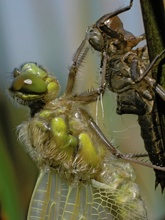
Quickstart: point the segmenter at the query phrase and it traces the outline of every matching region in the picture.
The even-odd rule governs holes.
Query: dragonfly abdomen
[[[165,166],[165,157],[164,152],[165,154],[163,140],[161,134],[161,130],[160,126],[159,117],[156,106],[155,104],[151,113],[138,116],[138,121],[141,128],[141,135],[144,141],[145,148],[147,151],[152,164],[163,167]],[[159,170],[155,170],[156,179],[155,186],[156,188],[158,184],[160,184],[162,189],[163,190],[165,186],[165,172]]]

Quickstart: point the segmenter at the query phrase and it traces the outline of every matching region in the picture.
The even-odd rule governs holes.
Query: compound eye
[[[47,71],[39,66],[35,63],[26,63],[19,69],[15,68],[13,72],[14,78],[10,90],[14,92],[20,92],[28,94],[42,94],[47,92],[47,86],[44,80],[44,79],[47,75]]]
[[[43,79],[39,77],[36,75],[29,73],[23,73],[19,75],[13,80],[10,90],[14,92],[18,91],[21,92],[28,94],[42,94],[47,92],[47,87]]]
[[[41,66],[40,66],[35,63],[27,63],[23,65],[22,65],[20,69],[14,69],[13,76],[14,74],[14,78],[13,80],[10,89],[9,87],[9,91],[14,98],[16,97],[18,102],[22,103],[20,104],[28,105],[29,103],[36,102],[40,100],[44,101],[45,102],[51,101],[57,97],[60,87],[58,80],[55,77],[51,76],[47,70]]]
[[[42,67],[43,66],[38,66],[37,63],[25,63],[21,68],[21,73],[30,73],[34,75],[36,75],[42,78],[46,77],[48,74],[47,70]]]
[[[89,42],[94,49],[98,51],[101,51],[103,49],[104,45],[104,40],[101,34],[98,29],[94,28],[92,28],[92,27],[88,29],[87,32],[87,38]]]

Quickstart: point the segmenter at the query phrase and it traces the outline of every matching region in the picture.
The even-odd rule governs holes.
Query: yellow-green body
[[[97,176],[98,179],[101,168],[102,161],[105,156],[106,152],[106,148],[99,139],[89,126],[86,120],[81,111],[81,103],[68,99],[68,101],[65,96],[59,99],[56,99],[45,106],[43,110],[38,113],[32,118],[28,121],[23,123],[19,127],[19,138],[25,142],[25,145],[32,158],[35,160],[40,168],[44,168],[45,166],[49,166],[60,171],[60,173],[67,177],[70,182],[76,181],[78,180],[87,181],[93,177]]]
[[[45,220],[47,219],[72,220],[85,219],[83,220],[110,219],[110,216],[116,216],[111,219],[122,219],[127,220],[132,219],[147,219],[144,205],[140,197],[138,186],[134,182],[134,171],[130,164],[123,162],[111,155],[102,141],[90,127],[82,109],[82,102],[72,100],[64,96],[46,104],[44,108],[32,118],[28,121],[19,126],[19,137],[24,143],[30,155],[37,163],[41,170],[41,174],[39,180],[39,185],[44,188],[39,193],[38,185],[34,192],[34,197],[39,196],[32,201],[29,213],[29,220],[38,219],[32,216],[39,215],[39,219]],[[39,200],[41,196],[41,200],[37,202],[40,204],[45,203],[40,210],[33,207],[35,199]],[[44,187],[42,178],[47,182]],[[40,195],[42,191],[44,198]]]
[[[45,74],[42,78],[38,72],[44,69],[39,66],[27,65],[28,68],[22,68],[20,72],[15,70],[15,78],[10,89],[14,98],[29,106],[31,110],[31,118],[21,124],[18,128],[18,135],[20,140],[25,146],[27,151],[40,169],[40,174],[32,196],[28,214],[28,220],[107,220],[111,219],[120,220],[146,220],[147,216],[145,207],[139,193],[139,189],[137,185],[134,181],[135,177],[133,168],[130,164],[122,161],[111,154],[102,138],[98,135],[98,131],[92,127],[91,120],[93,120],[86,110],[85,105],[97,98],[97,92],[92,91],[78,95],[72,93],[72,89],[74,82],[73,73],[77,71],[73,65],[70,71],[69,80],[66,92],[63,96],[56,98],[59,86],[58,81],[45,70]],[[45,84],[47,88],[45,91],[45,86],[39,88],[38,94],[31,84],[35,78],[35,84],[38,76]],[[33,72],[29,73],[29,68],[35,67]]]

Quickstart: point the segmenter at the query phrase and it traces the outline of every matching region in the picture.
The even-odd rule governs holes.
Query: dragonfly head
[[[89,27],[86,32],[87,39],[89,43],[94,49],[98,51],[102,51],[102,50],[104,46],[104,39],[100,31],[95,27]]]
[[[51,101],[56,98],[59,92],[60,88],[59,82],[58,82],[56,78],[50,75],[48,71],[41,66],[40,66],[35,63],[25,63],[19,68],[21,69],[14,69],[13,74],[14,78],[10,87],[9,90],[13,97],[14,98],[21,104],[30,106],[33,103],[37,102],[42,101],[43,103]]]

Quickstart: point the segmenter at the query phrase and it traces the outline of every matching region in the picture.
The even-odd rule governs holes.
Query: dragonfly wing
[[[141,198],[139,189],[138,185],[134,182],[135,178],[135,173],[133,168],[130,163],[126,163],[118,159],[111,157],[110,161],[112,162],[108,163],[108,159],[104,165],[104,172],[102,172],[100,181],[99,182],[93,179],[92,180],[92,185],[95,190],[94,194],[94,200],[96,197],[100,200],[100,204],[104,207],[109,207],[109,211],[113,217],[114,220],[146,220],[148,219],[147,215],[147,211],[142,199]]]
[[[94,194],[94,199],[95,201],[97,197],[98,205],[98,207],[109,207],[109,212],[113,215],[112,219],[117,220],[148,220],[145,207],[143,201],[140,199],[138,194],[139,192],[138,186],[135,183],[131,182],[125,184],[117,189],[116,190],[113,186],[101,183],[94,180],[92,180],[92,185],[97,188],[95,188],[96,190]]]
[[[100,204],[100,200],[97,198],[99,194],[96,192],[94,193],[95,190],[92,184],[71,184],[66,180],[62,178],[59,174],[51,170],[47,172],[43,171],[42,170],[39,176],[32,196],[29,208],[28,216],[27,220],[93,220],[106,219],[111,220],[112,218],[110,212],[109,207],[105,207]]]
[[[29,207],[28,215],[27,219],[29,220],[33,220],[37,219],[40,220],[45,219],[46,213],[46,212],[48,205],[50,197],[50,180],[49,180],[51,175],[50,172],[47,172],[41,171],[36,183],[31,199],[31,201]]]

